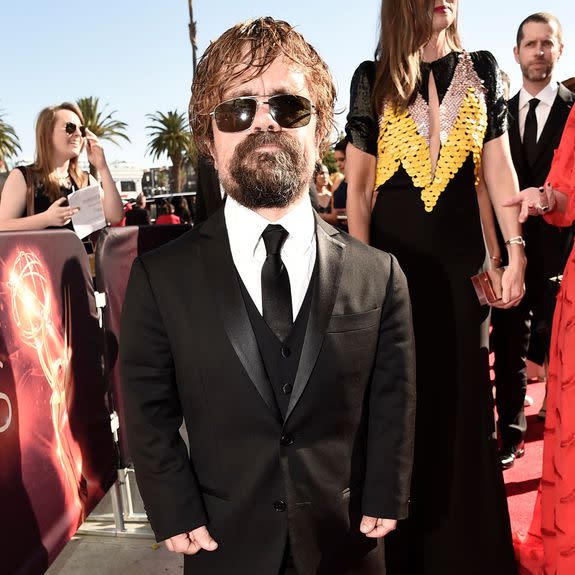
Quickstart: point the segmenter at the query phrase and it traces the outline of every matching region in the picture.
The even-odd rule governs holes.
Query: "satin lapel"
[[[520,134],[519,127],[519,114],[518,105],[519,99],[517,95],[508,102],[509,132],[509,139],[513,162],[516,170],[518,174],[523,173],[524,167],[526,166]]]
[[[339,233],[335,228],[326,224],[316,215],[317,260],[318,272],[311,303],[311,307],[303,346],[291,396],[285,419],[287,420],[303,393],[309,381],[310,376],[318,358],[335,302],[341,276],[345,254],[345,245],[336,239]]]
[[[278,421],[282,420],[259,350],[241,293],[235,268],[229,245],[229,241],[225,224],[223,207],[202,225],[201,233],[206,239],[200,251],[202,257],[205,274],[218,309],[219,315],[229,340],[245,370],[267,406],[272,410]]]

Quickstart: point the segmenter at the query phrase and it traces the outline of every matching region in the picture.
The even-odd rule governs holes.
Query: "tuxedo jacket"
[[[575,100],[575,94],[559,83],[558,92],[544,127],[537,143],[536,158],[533,166],[529,166],[524,153],[519,128],[519,92],[508,101],[509,116],[509,136],[512,158],[518,176],[520,189],[542,186],[545,182],[552,162],[554,153],[559,144],[566,121]],[[547,278],[562,273],[564,247],[569,231],[548,224],[542,217],[530,217],[524,225],[524,234],[526,241],[526,253],[528,261],[526,276],[527,289],[531,286],[532,291],[539,292],[541,286],[547,282]]]
[[[316,218],[317,262],[318,266],[305,338],[286,416],[281,418],[246,310],[229,246],[222,208],[199,228],[134,261],[124,304],[120,349],[130,448],[138,482],[152,528],[158,541],[206,525],[220,548],[185,558],[186,574],[277,575],[288,538],[299,575],[384,574],[383,543],[359,533],[361,514],[386,518],[406,517],[412,461],[415,401],[414,354],[410,306],[406,280],[394,257],[365,245]],[[178,431],[183,418],[189,438],[189,455]]]

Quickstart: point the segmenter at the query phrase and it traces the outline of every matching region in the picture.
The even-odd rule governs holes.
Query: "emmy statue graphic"
[[[33,357],[37,358],[43,374],[51,389],[50,406],[55,441],[54,452],[62,473],[62,483],[68,497],[76,509],[80,521],[84,518],[84,502],[87,496],[86,481],[82,473],[82,453],[70,430],[69,411],[73,397],[73,378],[71,362],[71,349],[69,344],[71,333],[70,298],[68,288],[64,293],[63,315],[64,323],[63,335],[57,307],[44,265],[34,253],[20,250],[11,267],[8,285],[10,289],[12,318],[20,339],[27,347],[32,349]]]

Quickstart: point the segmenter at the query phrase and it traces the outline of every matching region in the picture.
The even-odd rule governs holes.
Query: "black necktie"
[[[536,110],[538,103],[539,105],[540,100],[536,98],[532,98],[529,102],[529,108],[525,122],[523,140],[523,146],[526,158],[529,166],[533,166],[536,158],[537,136],[538,127],[537,123]]]
[[[262,234],[266,249],[267,256],[262,268],[261,276],[263,317],[270,328],[282,342],[287,337],[292,325],[292,308],[290,283],[288,273],[280,254],[283,245],[289,234],[281,225],[268,225]]]

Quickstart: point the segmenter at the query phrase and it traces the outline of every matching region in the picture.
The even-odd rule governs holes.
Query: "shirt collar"
[[[315,232],[315,222],[309,194],[304,193],[301,198],[295,203],[290,211],[275,222],[270,221],[254,211],[240,204],[228,195],[226,201],[224,211],[229,240],[235,246],[248,251],[253,256],[258,246],[262,233],[269,224],[280,224],[288,231],[289,235],[286,241],[292,244],[298,250],[305,251],[313,240]]]
[[[552,107],[558,91],[558,83],[551,80],[537,95],[533,96],[526,91],[524,87],[521,88],[519,98],[519,108],[520,110],[527,106],[532,98],[535,97],[548,106]]]

